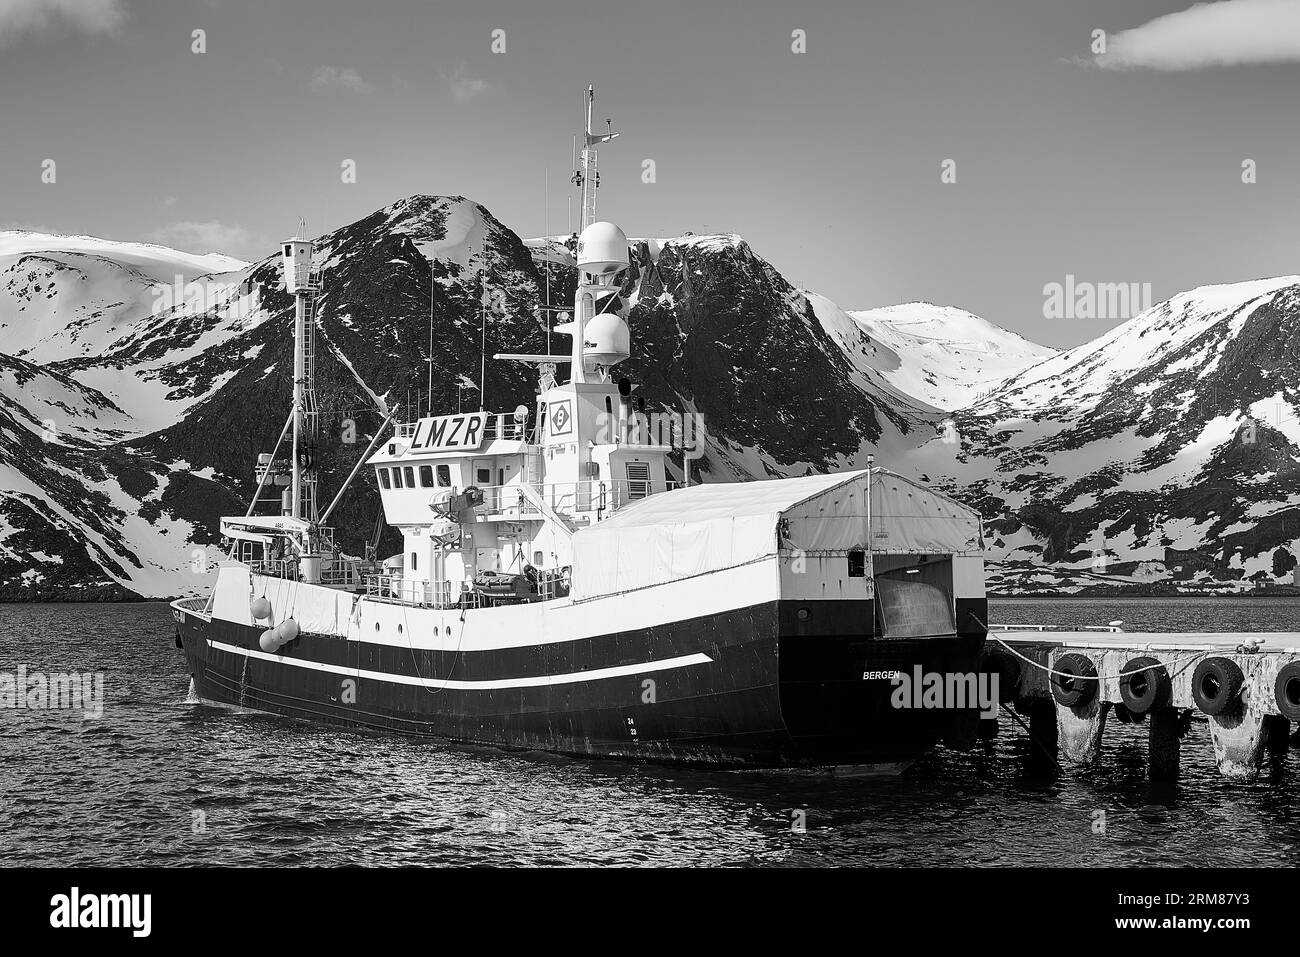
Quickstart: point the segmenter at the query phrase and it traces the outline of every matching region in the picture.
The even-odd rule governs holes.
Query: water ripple
[[[1205,725],[1195,724],[1183,752],[1183,777],[1176,786],[1146,781],[1144,726],[1109,726],[1099,767],[1045,777],[1029,768],[1025,733],[1006,721],[998,738],[967,754],[936,750],[900,779],[877,781],[718,772],[576,760],[323,729],[313,724],[187,702],[184,660],[172,645],[172,626],[166,605],[0,605],[0,670],[105,671],[105,712],[98,721],[58,712],[0,711],[0,859],[10,865],[630,865],[824,866],[829,865],[1294,865],[1300,861],[1300,804],[1294,794],[1295,755],[1273,778],[1247,786],[1228,784],[1214,768]],[[994,620],[1075,620],[1072,625],[1143,616],[1187,628],[1293,628],[1300,603],[1217,600],[1201,605],[1008,602],[995,604]]]

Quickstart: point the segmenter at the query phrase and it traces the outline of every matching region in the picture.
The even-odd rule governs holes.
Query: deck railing
[[[474,608],[482,605],[481,598],[476,592],[463,590],[459,582],[445,581],[429,581],[405,579],[402,575],[366,575],[365,580],[365,592],[367,597],[404,604],[435,608]]]
[[[250,570],[255,573],[272,577],[294,580],[299,579],[299,564],[297,559],[274,559],[270,560],[252,560],[246,562]]]
[[[484,594],[471,588],[466,590],[462,582],[409,580],[400,575],[368,575],[365,579],[365,593],[368,598],[422,607],[447,609],[477,608],[521,601],[547,601],[568,595],[570,585],[557,573],[542,574],[535,583],[536,590],[523,599],[511,594]]]
[[[380,567],[376,563],[363,561],[359,559],[337,558],[333,559],[322,559],[318,582],[324,585],[352,589],[361,588],[367,575],[372,574]],[[251,560],[245,562],[253,573],[290,580],[299,580],[301,576],[299,559],[273,559],[269,560]]]

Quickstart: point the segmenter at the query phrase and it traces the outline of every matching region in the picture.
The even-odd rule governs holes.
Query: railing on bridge
[[[527,430],[526,423],[519,423],[514,420],[513,413],[501,413],[491,415],[487,421],[484,432],[484,438],[490,440],[500,439],[505,440],[521,441],[526,439]],[[399,438],[409,438],[413,437],[418,426],[419,420],[396,424],[394,431],[394,435]]]
[[[532,485],[546,504],[557,512],[572,514],[593,511],[612,511],[656,493],[678,488],[678,482],[670,482],[646,480],[626,481],[589,480],[563,483],[537,484]],[[533,518],[541,516],[539,509],[526,495],[521,485],[516,483],[499,486],[480,487],[485,501],[475,509],[479,514],[512,518]]]

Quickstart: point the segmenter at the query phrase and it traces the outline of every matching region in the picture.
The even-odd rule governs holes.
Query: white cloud
[[[63,23],[88,33],[110,33],[116,31],[126,18],[121,0],[0,0],[0,47],[27,33],[44,31],[56,23]]]
[[[487,81],[466,75],[465,65],[461,63],[451,75],[442,74],[442,79],[446,83],[453,98],[459,102],[465,102],[489,91],[492,87]]]
[[[1219,0],[1215,2],[1197,4],[1186,10],[1157,18],[1133,29],[1107,36],[1107,50],[1088,62],[1102,69],[1147,69],[1167,71],[1183,71],[1230,65],[1300,62],[1300,0]]]
[[[330,66],[320,66],[314,72],[310,82],[310,86],[313,92],[320,92],[333,87],[340,87],[359,94],[370,92],[373,88],[357,71],[351,68],[338,68]]]
[[[221,253],[243,259],[254,260],[271,253],[273,244],[260,236],[237,224],[226,224],[213,220],[209,221],[178,221],[153,230],[147,238],[152,242],[198,254]]]

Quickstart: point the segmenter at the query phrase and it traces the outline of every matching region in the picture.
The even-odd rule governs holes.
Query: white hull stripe
[[[549,686],[574,683],[674,669],[699,664],[710,663],[713,659],[706,654],[700,653],[634,664],[561,674],[471,681],[466,680],[423,678],[412,676],[365,670],[293,658],[241,647],[218,641],[209,640],[208,644],[215,649],[290,666],[328,672],[351,677],[441,689],[485,690]]]

